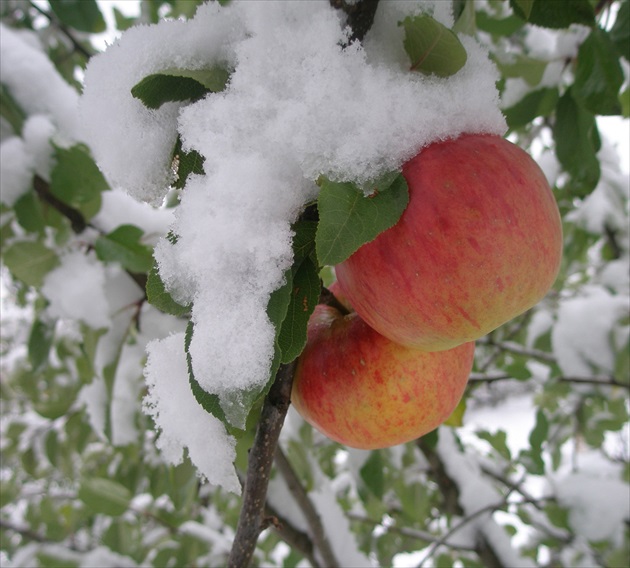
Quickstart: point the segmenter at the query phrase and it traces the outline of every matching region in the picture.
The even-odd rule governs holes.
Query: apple
[[[473,364],[474,343],[467,343],[451,350],[431,353],[396,344],[372,329],[354,312],[344,315],[334,307],[319,304],[309,319],[307,344],[298,361],[291,396],[292,403],[304,419],[328,437],[348,446],[363,449],[383,448],[413,440],[434,429],[448,418],[462,397]]]
[[[553,284],[560,266],[562,251],[562,226],[558,208],[545,176],[534,160],[521,148],[497,136],[469,134],[457,138],[431,144],[404,165],[402,171],[409,188],[409,204],[397,224],[358,249],[350,258],[336,266],[335,272],[342,292],[357,312],[371,327],[395,342],[429,351],[445,350],[475,340],[529,309],[542,299]]]

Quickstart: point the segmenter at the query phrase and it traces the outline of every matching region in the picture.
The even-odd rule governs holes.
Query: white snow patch
[[[165,458],[173,464],[182,463],[184,449],[187,448],[191,460],[209,483],[220,486],[239,495],[241,488],[232,464],[235,458],[235,440],[228,436],[222,423],[204,410],[193,396],[190,386],[184,349],[184,333],[178,333],[161,340],[152,341],[147,347],[148,359],[145,374],[149,391],[144,403],[146,412],[152,416],[161,433],[157,443]]]

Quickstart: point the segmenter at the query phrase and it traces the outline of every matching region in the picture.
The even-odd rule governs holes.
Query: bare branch
[[[285,518],[280,515],[271,505],[267,504],[266,509],[266,514],[273,516],[276,522],[272,524],[280,537],[290,546],[302,554],[309,562],[313,568],[321,568],[321,565],[314,555],[314,545],[309,535],[299,530]]]
[[[289,407],[292,382],[296,363],[295,361],[281,366],[270,390],[265,399],[253,446],[250,452],[242,506],[232,548],[228,560],[227,566],[233,568],[244,568],[249,565],[255,549],[258,538],[263,528],[266,495],[275,451],[280,433]]]
[[[319,551],[325,566],[340,566],[331,547],[318,513],[289,461],[279,445],[276,450],[275,460],[279,471],[283,477],[290,491],[305,517],[309,526],[314,545]]]

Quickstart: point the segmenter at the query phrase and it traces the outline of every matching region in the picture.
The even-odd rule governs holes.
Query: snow
[[[79,96],[75,89],[65,82],[39,44],[37,36],[32,32],[15,30],[0,24],[0,67],[2,71],[2,82],[7,88],[12,97],[20,102],[20,106],[28,115],[41,114],[49,116],[66,141],[76,140],[78,121],[77,108]]]
[[[437,450],[449,477],[456,483],[459,493],[459,503],[463,510],[465,518],[473,515],[487,507],[492,507],[502,502],[501,496],[493,486],[488,478],[482,474],[479,463],[470,456],[458,449],[456,440],[453,431],[447,427],[440,427],[438,438]],[[510,538],[503,528],[493,520],[490,512],[479,516],[472,523],[488,542],[491,548],[498,556],[503,566],[518,567],[533,567],[534,563],[528,558],[523,557],[512,547]]]
[[[143,230],[144,234],[142,241],[146,244],[155,244],[160,236],[166,235],[174,219],[173,209],[161,208],[156,208],[136,200],[119,188],[104,192],[100,196],[102,201],[100,210],[91,222],[103,232],[108,233],[120,226],[126,224],[137,226]]]
[[[51,316],[78,320],[95,329],[109,326],[109,307],[105,295],[105,266],[92,255],[87,255],[80,251],[75,251],[62,256],[60,265],[47,274],[41,291],[49,301],[48,311]]]
[[[26,150],[24,142],[20,137],[14,136],[4,140],[0,145],[0,201],[9,206],[13,206],[18,199],[30,189],[34,166],[32,157]]]
[[[469,56],[465,67],[447,80],[410,72],[398,20],[423,8],[447,25],[453,25],[449,6],[443,2],[387,2],[379,5],[372,35],[367,37],[365,51],[358,43],[342,49],[347,33],[340,25],[340,14],[325,1],[313,2],[236,2],[222,9],[216,2],[201,6],[192,21],[167,21],[126,31],[105,53],[92,58],[85,74],[85,89],[80,106],[82,133],[111,184],[154,204],[162,203],[172,181],[171,154],[178,133],[186,148],[203,154],[205,175],[192,176],[182,192],[172,228],[178,243],[162,238],[155,251],[161,276],[175,300],[194,304],[192,316],[195,328],[190,349],[195,377],[203,389],[218,396],[229,422],[238,427],[244,426],[248,409],[241,404],[241,391],[259,392],[268,381],[275,331],[265,312],[269,295],[283,283],[283,273],[292,264],[291,225],[305,205],[317,195],[316,181],[321,175],[362,184],[399,167],[427,143],[469,132],[504,133],[506,124],[498,108],[497,74],[484,49],[468,37],[461,37]],[[169,102],[156,110],[148,109],[130,94],[131,88],[147,75],[169,68],[199,69],[214,65],[224,65],[232,71],[228,89],[191,104]],[[157,365],[151,365],[148,380],[158,386],[169,379]],[[165,434],[171,429],[165,418],[161,423]],[[381,49],[392,42],[399,47],[390,51]],[[153,396],[156,410],[163,403]]]
[[[222,423],[203,409],[195,399],[190,388],[185,355],[183,348],[184,333],[176,333],[161,341],[153,341],[147,346],[148,360],[145,371],[149,392],[145,400],[145,409],[153,418],[161,433],[157,443],[165,459],[175,464],[182,463],[184,448],[187,448],[190,458],[200,472],[211,484],[220,485],[227,490],[237,494],[242,490],[232,464],[235,458],[235,440],[228,436]]]
[[[48,116],[37,114],[31,116],[25,121],[22,134],[26,151],[33,159],[35,173],[44,179],[49,181],[53,162],[53,148],[51,144],[51,140],[55,134],[56,128]]]
[[[619,320],[630,312],[630,299],[626,296],[618,296],[599,286],[584,286],[580,296],[563,300],[558,310],[557,321],[552,331],[552,340],[553,350],[562,371],[566,376],[591,376],[594,368],[603,373],[611,373],[614,368],[614,355],[611,343],[611,331]],[[588,322],[586,329],[584,322]]]

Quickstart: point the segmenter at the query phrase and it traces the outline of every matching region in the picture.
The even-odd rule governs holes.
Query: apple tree
[[[272,2],[168,0],[110,3],[93,0],[4,0],[0,5],[0,198],[2,335],[0,345],[0,561],[3,566],[498,566],[627,566],[630,550],[628,391],[630,387],[630,281],[628,123],[630,112],[630,2],[626,0],[337,0]],[[518,294],[529,280],[541,285],[536,297],[503,318],[495,315],[507,279],[476,283],[470,297],[484,298],[483,317],[493,322],[479,338],[448,330],[457,345],[469,341],[461,391],[438,422],[394,445],[349,447],[313,428],[291,405],[292,386],[313,356],[337,376],[359,342],[352,333],[314,343],[308,321],[315,314],[395,307],[394,327],[413,310],[410,292],[363,298],[376,277],[391,281],[414,261],[430,294],[457,291],[468,275],[432,283],[445,258],[429,271],[424,259],[439,248],[417,243],[388,244],[379,267],[370,251],[360,273],[360,294],[341,277],[354,257],[403,220],[414,192],[405,164],[427,148],[472,136],[507,140],[532,156],[558,217],[558,259],[543,246],[523,244],[488,215],[443,248],[469,268],[524,263],[509,285]],[[515,162],[488,151],[437,169],[464,180],[443,204],[422,212],[418,226],[445,228],[476,185],[491,208],[510,196],[505,180],[518,169]],[[336,421],[364,415],[366,432],[388,411],[401,414],[386,394],[375,397],[376,415],[343,405],[366,381],[337,389],[319,401]],[[426,352],[392,342],[362,323],[372,370],[391,382],[392,368],[380,363],[379,352],[411,354],[410,377]],[[547,242],[536,200],[520,196],[517,209],[504,214],[526,243]],[[432,374],[433,389],[428,413],[449,397]],[[533,175],[520,175],[524,192]]]

